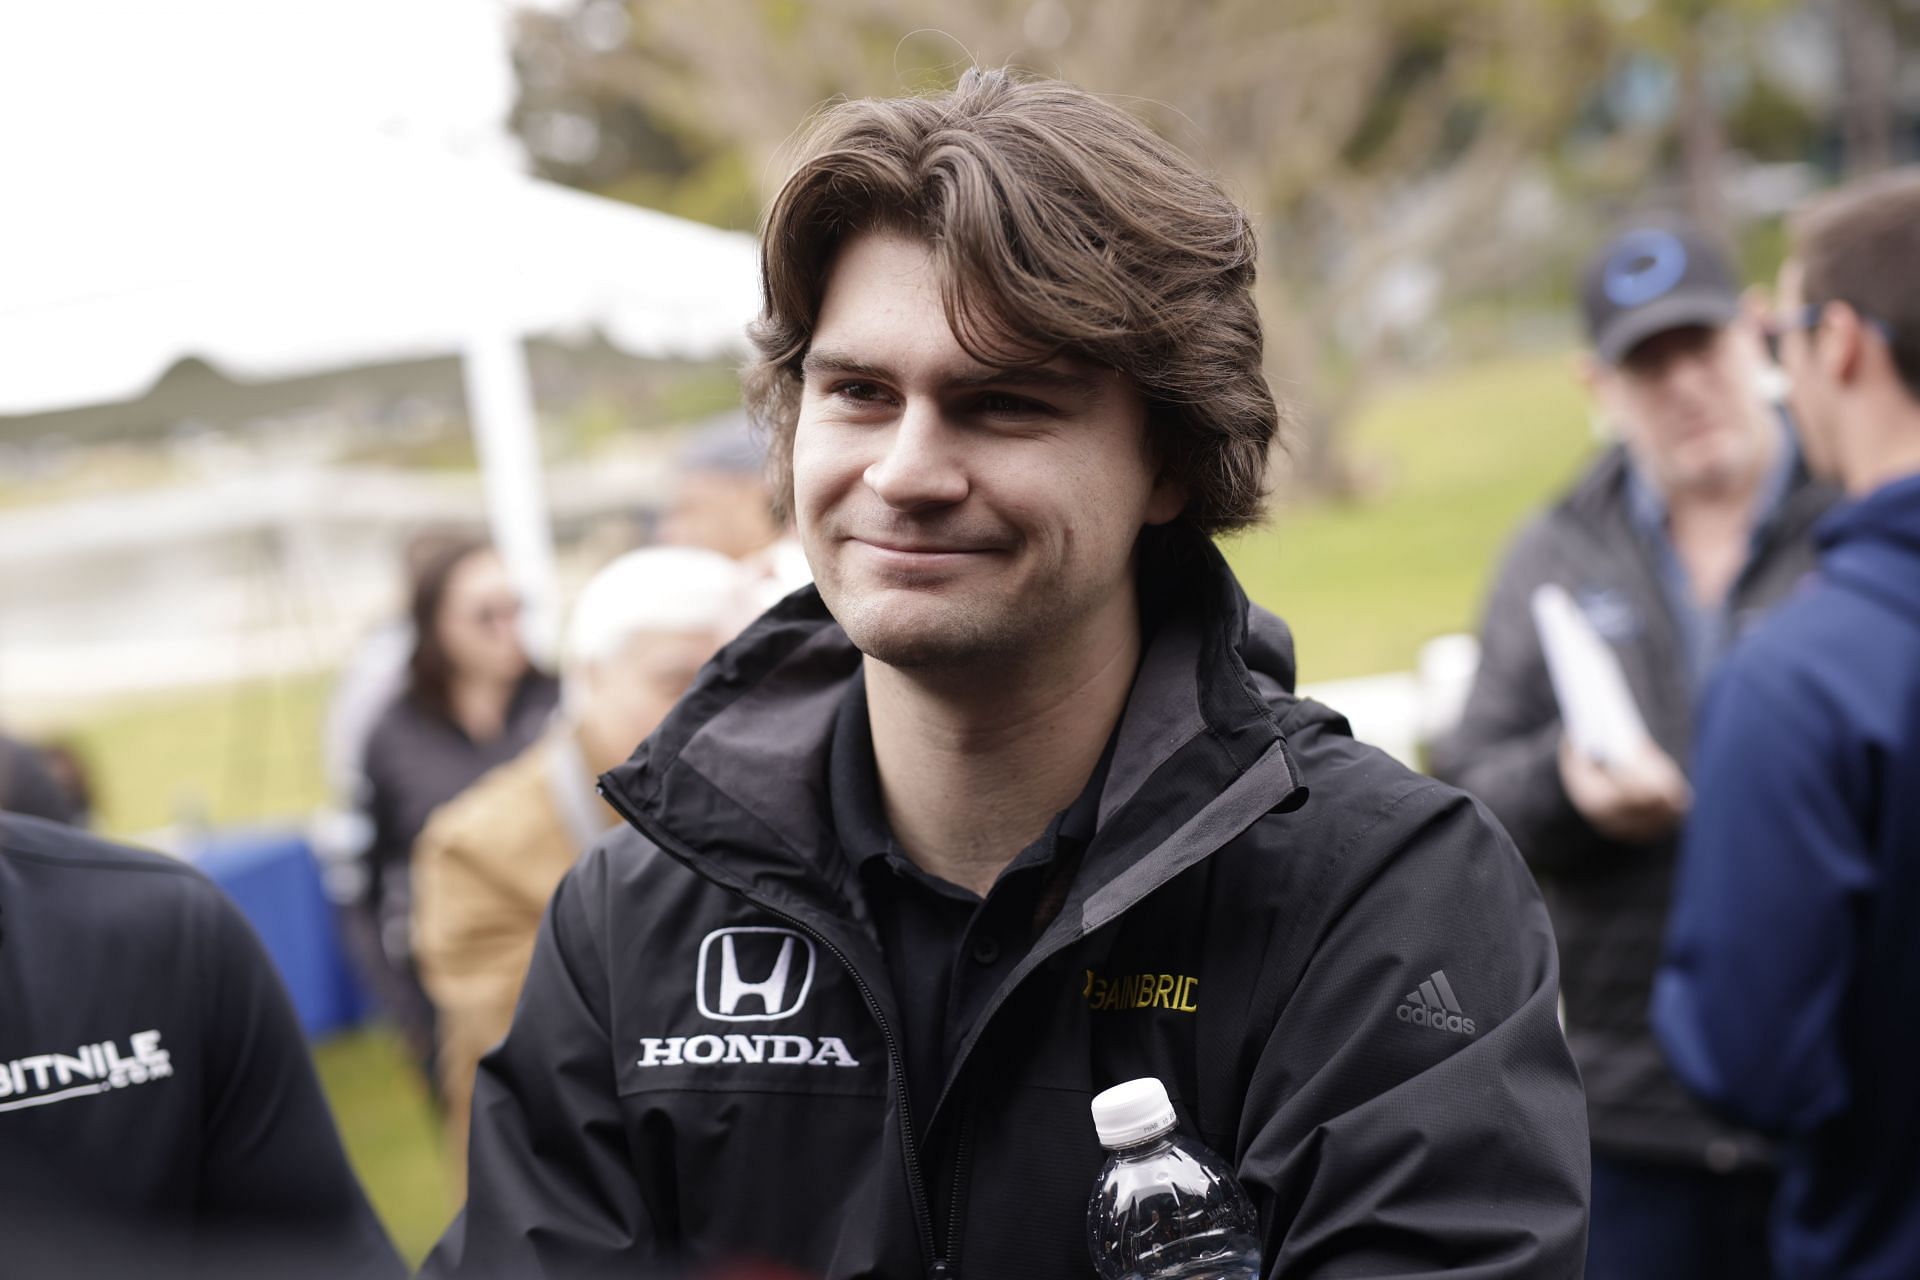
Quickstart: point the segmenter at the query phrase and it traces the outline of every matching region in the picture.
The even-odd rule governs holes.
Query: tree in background
[[[1900,59],[1901,14],[1886,0],[1830,0],[1843,70],[1843,151],[1848,177],[1856,177],[1888,168],[1895,160],[1894,138]],[[1920,15],[1920,7],[1910,4],[1902,6],[1910,19]]]
[[[1574,216],[1637,202],[1663,171],[1679,174],[1681,201],[1710,226],[1724,224],[1728,117],[1753,87],[1754,34],[1784,0],[1192,0],[582,0],[569,10],[525,14],[518,43],[522,93],[515,123],[547,175],[727,226],[750,227],[780,170],[779,151],[804,118],[828,100],[946,86],[965,65],[1010,63],[1066,78],[1121,101],[1219,172],[1258,220],[1264,253],[1260,300],[1268,324],[1270,373],[1296,409],[1293,476],[1321,492],[1350,493],[1358,478],[1338,445],[1338,427],[1385,373],[1436,348],[1441,302],[1491,288],[1524,288],[1566,273],[1566,239],[1594,234]],[[1603,102],[1650,69],[1666,79],[1651,111],[1608,113]],[[1866,8],[1886,0],[1823,0]]]

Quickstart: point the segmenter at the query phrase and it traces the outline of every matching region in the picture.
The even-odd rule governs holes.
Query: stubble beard
[[[856,647],[867,657],[903,671],[930,674],[989,671],[1018,658],[1031,644],[1037,630],[1044,630],[1045,617],[1022,609],[1016,603],[912,598],[889,600],[897,593],[877,591],[852,599],[828,600],[829,608]]]

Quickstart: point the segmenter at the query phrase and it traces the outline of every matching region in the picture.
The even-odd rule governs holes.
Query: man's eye
[[[1048,412],[1048,407],[1036,401],[1005,393],[988,393],[981,396],[977,403],[980,410],[985,413],[1004,416],[1031,416]]]
[[[846,382],[838,384],[831,389],[831,394],[846,399],[861,402],[870,402],[883,398],[883,393],[878,386],[869,382]]]

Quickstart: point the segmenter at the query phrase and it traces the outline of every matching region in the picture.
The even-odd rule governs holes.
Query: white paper
[[[1577,751],[1600,765],[1620,764],[1642,749],[1650,737],[1617,658],[1566,590],[1557,584],[1544,584],[1532,594],[1531,607],[1566,733]]]

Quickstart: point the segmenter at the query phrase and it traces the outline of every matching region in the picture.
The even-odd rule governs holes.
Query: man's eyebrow
[[[989,386],[1012,386],[1079,394],[1094,394],[1099,388],[1099,381],[1093,376],[1042,365],[984,369],[951,379],[950,384],[959,388],[975,388]]]
[[[810,349],[801,360],[801,372],[807,376],[822,376],[836,374],[869,377],[889,382],[893,376],[882,367],[836,352]]]
[[[1101,385],[1095,376],[1044,365],[1027,366],[977,367],[942,379],[944,387],[963,390],[994,386],[1013,386],[1070,393],[1094,394]],[[802,374],[809,376],[838,375],[868,377],[883,381],[895,381],[895,375],[884,367],[857,358],[849,354],[829,350],[813,349],[802,358]]]

